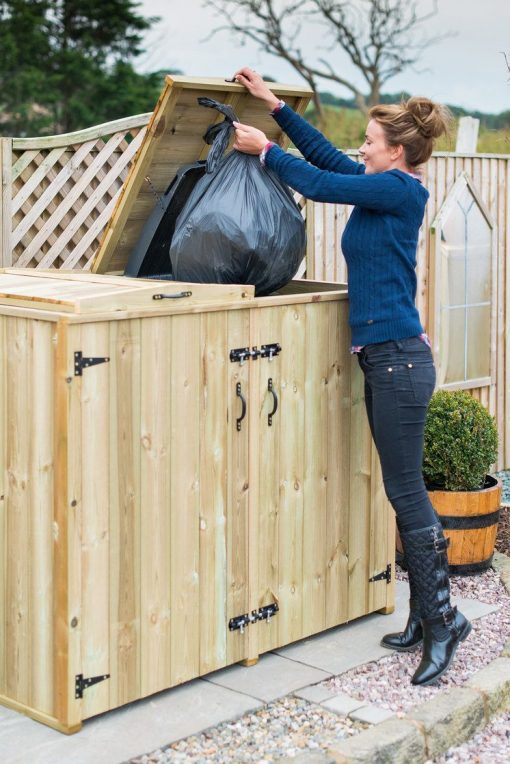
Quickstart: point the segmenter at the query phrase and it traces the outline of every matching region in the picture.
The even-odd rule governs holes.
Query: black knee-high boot
[[[410,594],[409,605],[409,614],[407,623],[403,631],[399,632],[386,634],[381,640],[381,646],[398,651],[411,651],[421,644],[423,636],[419,603],[418,593],[412,572],[408,567],[404,551],[404,562],[408,570]]]
[[[411,681],[415,684],[424,685],[432,683],[446,672],[452,661],[457,647],[468,635],[472,628],[470,623],[456,608],[451,606],[447,553],[447,544],[440,522],[423,529],[402,533],[401,536],[409,572],[415,584],[421,617],[423,636],[423,649],[422,660]]]

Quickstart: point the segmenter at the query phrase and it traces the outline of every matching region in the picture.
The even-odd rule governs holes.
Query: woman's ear
[[[401,159],[404,155],[404,148],[402,144],[398,144],[391,147],[391,151],[390,156],[393,161]]]

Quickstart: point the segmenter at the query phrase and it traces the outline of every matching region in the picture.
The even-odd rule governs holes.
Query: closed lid
[[[218,302],[230,303],[234,301],[253,299],[254,291],[253,286],[225,284],[203,284],[131,278],[93,274],[88,272],[20,269],[6,269],[0,272],[0,306],[5,305],[76,314],[106,313],[111,311],[170,310],[176,305],[186,305],[190,307]]]
[[[242,122],[255,126],[264,131],[269,139],[286,148],[288,141],[262,101],[251,96],[243,86],[218,78],[180,77],[167,75],[165,85],[149,123],[142,143],[132,164],[113,213],[105,229],[100,247],[94,259],[92,270],[97,273],[124,272],[130,254],[139,237],[145,222],[181,166],[205,158],[210,148],[202,139],[209,124],[223,121],[223,115],[211,109],[199,106],[197,97],[205,96],[230,105]],[[305,87],[268,83],[272,91],[299,113],[304,112],[312,94],[311,90]]]

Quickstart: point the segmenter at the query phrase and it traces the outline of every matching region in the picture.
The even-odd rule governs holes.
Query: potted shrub
[[[495,420],[480,402],[464,391],[436,391],[430,401],[425,428],[423,473],[429,496],[443,526],[445,534],[450,540],[448,556],[451,573],[464,574],[477,572],[487,569],[491,564],[497,532],[502,486],[500,480],[488,474],[490,468],[497,458],[498,435]]]

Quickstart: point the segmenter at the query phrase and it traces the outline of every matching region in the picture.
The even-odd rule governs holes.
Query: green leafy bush
[[[442,488],[446,490],[471,490],[483,487],[485,477],[497,457],[498,434],[494,417],[481,404],[465,391],[436,391],[432,397],[428,411],[425,428],[423,472],[426,483],[431,487]]]

